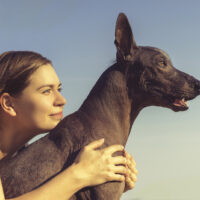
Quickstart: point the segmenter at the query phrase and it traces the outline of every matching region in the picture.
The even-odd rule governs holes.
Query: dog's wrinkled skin
[[[105,139],[105,146],[118,143],[125,145],[132,125],[139,112],[145,107],[155,105],[169,108],[175,111],[183,111],[188,108],[185,101],[193,99],[200,94],[200,82],[191,76],[175,69],[172,64],[167,54],[157,48],[137,46],[134,40],[129,22],[124,14],[120,14],[117,20],[115,36],[115,42],[117,49],[117,63],[106,70],[99,79],[94,87],[78,111],[64,118],[59,125],[46,136],[38,141],[30,145],[13,158],[1,161],[0,166],[0,171],[6,198],[15,197],[36,188],[48,180],[67,167],[73,162],[75,157],[82,147],[92,141],[104,137]],[[74,195],[70,200],[116,200],[120,199],[122,193],[124,188],[124,183],[112,182],[93,187],[83,189]]]

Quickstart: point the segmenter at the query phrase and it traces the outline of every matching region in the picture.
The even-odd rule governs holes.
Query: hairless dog
[[[104,147],[114,144],[120,144],[125,145],[127,141],[133,123],[140,111],[147,106],[158,106],[170,108],[174,111],[183,111],[188,109],[186,101],[193,99],[200,94],[200,81],[189,75],[176,69],[172,64],[168,55],[163,51],[157,48],[137,46],[133,36],[132,31],[127,18],[122,12],[118,17],[116,25],[115,38],[115,43],[117,50],[117,54],[116,63],[107,69],[101,76],[81,106],[77,111],[63,119],[49,134],[30,145],[11,158],[0,162],[0,172],[5,193],[6,198],[11,198],[32,190],[43,184],[73,163],[76,156],[82,147],[94,140],[101,138],[105,138],[105,142]],[[124,183],[114,182],[110,182],[98,186],[85,188],[73,195],[69,200],[119,200],[124,188]]]

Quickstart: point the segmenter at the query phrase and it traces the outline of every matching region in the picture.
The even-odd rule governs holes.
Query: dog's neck
[[[80,108],[81,112],[82,111],[94,119],[101,120],[108,123],[112,126],[114,130],[118,130],[121,134],[121,140],[124,145],[127,141],[128,137],[133,123],[139,113],[142,107],[137,103],[138,101],[130,98],[128,94],[127,83],[125,75],[121,72],[115,64],[103,73],[90,93]]]

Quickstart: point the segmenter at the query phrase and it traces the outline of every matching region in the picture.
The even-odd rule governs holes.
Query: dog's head
[[[130,97],[135,98],[142,99],[144,107],[152,105],[160,106],[169,108],[175,111],[183,111],[188,109],[186,101],[194,98],[200,94],[200,81],[189,75],[174,68],[170,59],[168,55],[163,51],[157,48],[149,47],[145,47],[137,46],[133,36],[132,31],[127,18],[122,12],[117,19],[115,37],[115,44],[117,48],[117,63],[127,76],[127,85]]]

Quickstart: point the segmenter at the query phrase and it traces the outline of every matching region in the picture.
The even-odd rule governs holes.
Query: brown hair
[[[47,64],[51,64],[51,61],[41,55],[41,54],[29,51],[9,51],[0,55],[0,95],[5,92],[9,93],[10,95],[15,96],[19,94],[27,87],[29,83],[28,79],[32,73],[36,70],[41,66]]]

